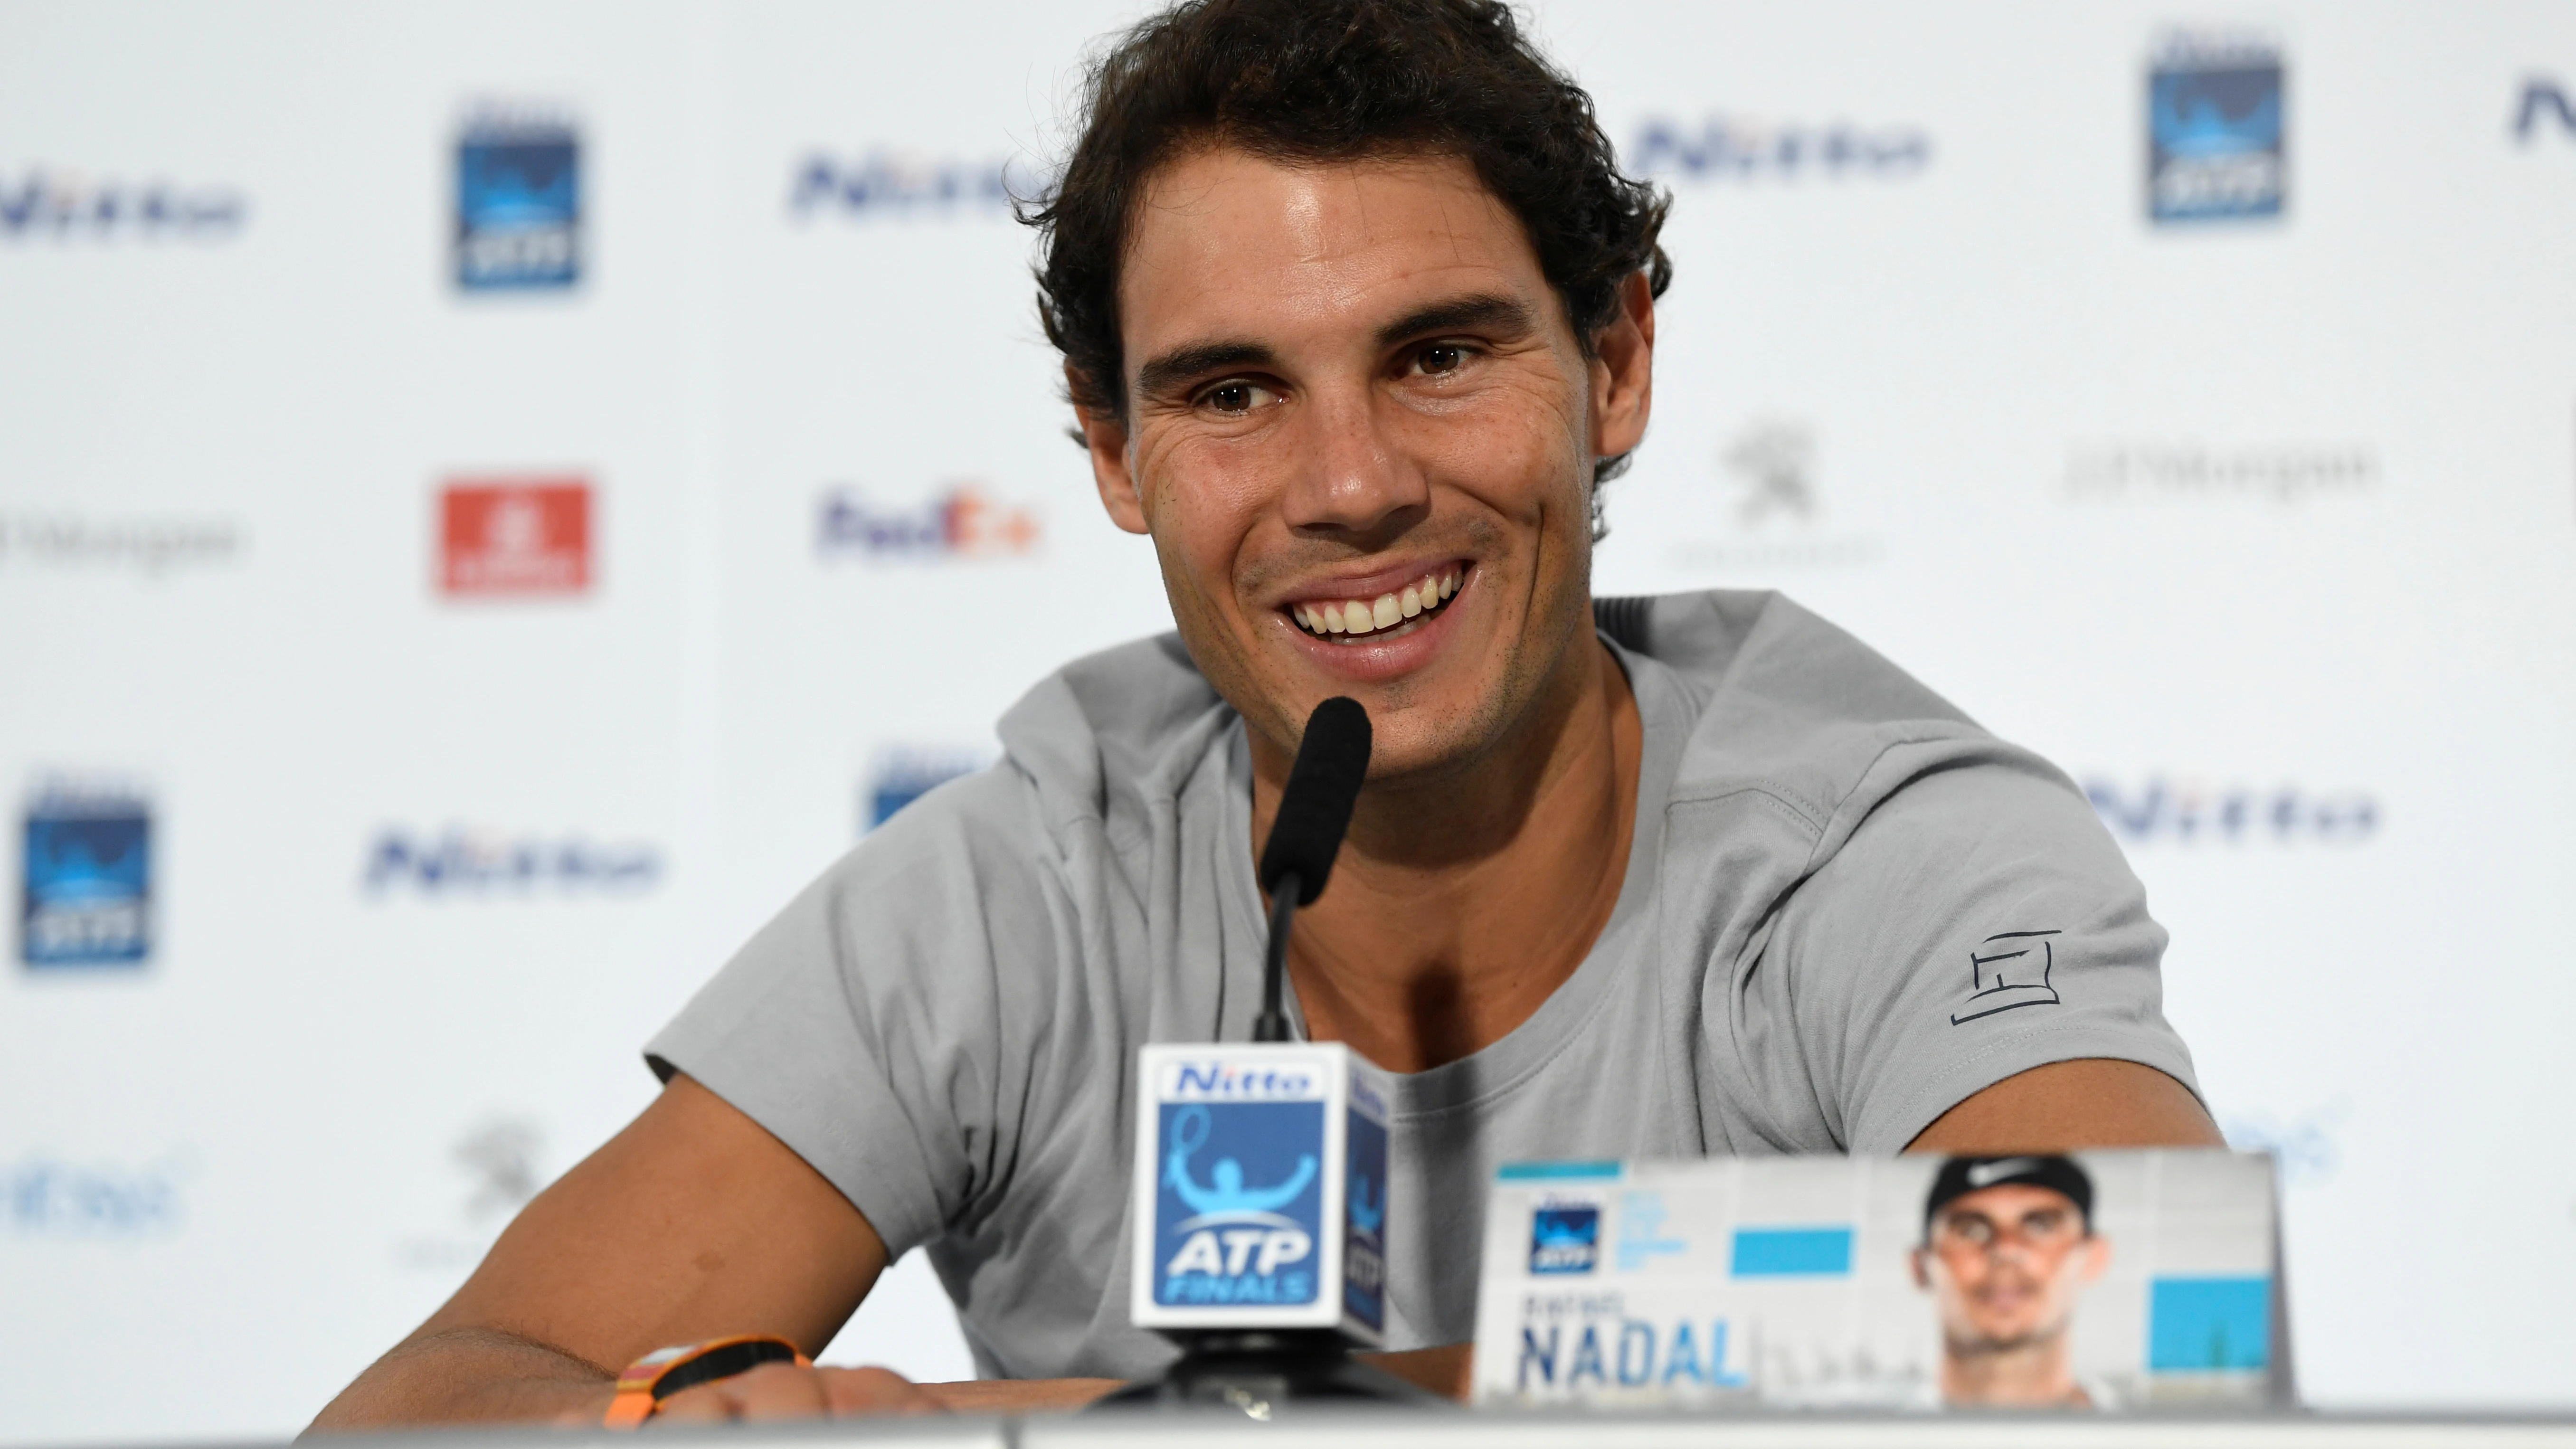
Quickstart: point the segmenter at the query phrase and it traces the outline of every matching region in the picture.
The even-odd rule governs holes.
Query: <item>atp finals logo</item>
[[[1156,1206],[1156,1302],[1174,1305],[1303,1305],[1316,1301],[1319,1284],[1313,1254],[1321,1226],[1320,1148],[1325,1128],[1323,1101],[1239,1100],[1167,1103],[1160,1108],[1160,1141],[1165,1149]],[[1289,1088],[1310,1086],[1302,1074],[1264,1074],[1295,1077]]]

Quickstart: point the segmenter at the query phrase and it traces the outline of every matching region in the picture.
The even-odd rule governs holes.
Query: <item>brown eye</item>
[[[1418,365],[1424,373],[1437,374],[1454,371],[1463,364],[1466,354],[1462,347],[1452,344],[1435,344],[1423,349],[1417,359]]]
[[[1270,390],[1252,382],[1239,381],[1221,384],[1211,389],[1202,400],[1220,414],[1242,416],[1272,399]]]

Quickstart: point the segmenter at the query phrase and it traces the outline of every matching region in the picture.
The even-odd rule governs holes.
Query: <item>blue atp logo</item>
[[[1236,1304],[1301,1305],[1315,1301],[1320,1285],[1314,1259],[1321,1226],[1320,1151],[1324,1126],[1322,1102],[1196,1102],[1161,1106],[1159,1136],[1164,1155],[1156,1203],[1156,1302],[1196,1306]]]
[[[455,247],[456,282],[465,291],[570,289],[580,278],[582,242],[579,140],[570,123],[557,116],[494,113],[478,117],[465,128],[457,147]]]
[[[1530,1271],[1534,1274],[1590,1273],[1598,1262],[1600,1210],[1596,1205],[1541,1207],[1534,1212],[1531,1234]]]
[[[2275,218],[2284,210],[2286,161],[2284,69],[2277,49],[2260,41],[2177,37],[2169,41],[2152,69],[2149,82],[2149,215],[2155,223]]]
[[[55,789],[37,797],[25,816],[20,945],[22,961],[31,968],[141,966],[150,952],[151,822],[148,806],[136,795],[117,792],[85,794]]]

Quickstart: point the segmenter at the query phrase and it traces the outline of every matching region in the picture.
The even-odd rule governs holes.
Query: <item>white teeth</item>
[[[1345,633],[1359,635],[1396,627],[1405,620],[1419,617],[1454,597],[1463,579],[1463,570],[1429,575],[1371,601],[1354,599],[1317,604],[1295,604],[1290,607],[1291,615],[1303,628],[1320,636]]]

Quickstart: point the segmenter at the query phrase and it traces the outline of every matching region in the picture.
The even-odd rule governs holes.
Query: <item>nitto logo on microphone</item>
[[[1325,1084],[1320,1073],[1305,1067],[1246,1066],[1219,1060],[1199,1062],[1178,1061],[1167,1065],[1158,1087],[1161,1101],[1314,1101],[1325,1097]]]

